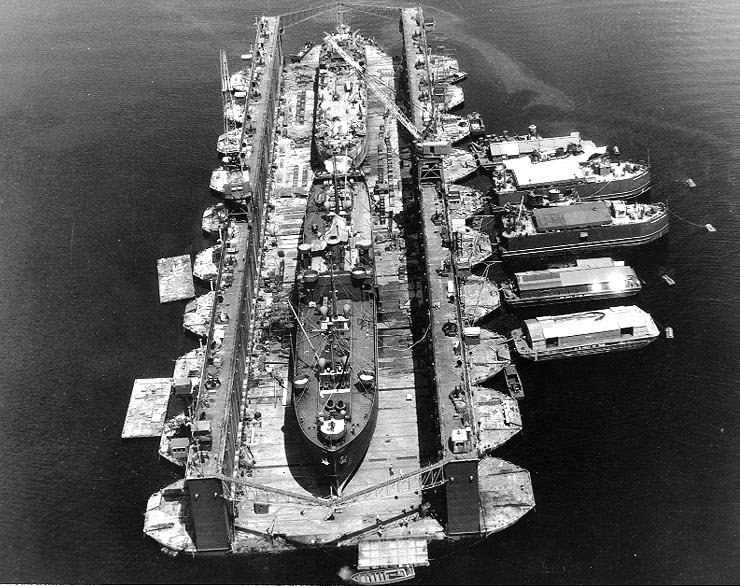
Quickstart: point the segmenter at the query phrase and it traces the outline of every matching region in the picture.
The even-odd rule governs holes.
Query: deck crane
[[[220,50],[221,85],[223,108],[224,134],[219,137],[217,147],[217,151],[226,156],[237,154],[240,148],[241,134],[239,127],[239,122],[236,117],[237,109],[232,92],[226,54],[225,50]]]
[[[422,145],[432,143],[439,145],[440,143],[434,141],[433,137],[426,137],[416,126],[400,109],[388,95],[386,86],[380,79],[366,71],[364,67],[349,55],[331,36],[327,36],[326,40],[341,57],[361,75],[366,82],[368,86],[378,97],[395,118],[406,128],[416,141],[418,150],[424,150]]]

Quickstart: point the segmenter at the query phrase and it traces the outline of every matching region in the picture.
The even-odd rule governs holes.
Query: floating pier
[[[193,275],[191,267],[191,259],[189,255],[180,256],[158,259],[157,264],[160,303],[165,303],[194,297],[195,293],[193,281]]]
[[[152,437],[160,436],[165,420],[168,403],[172,387],[172,378],[152,378],[150,379],[136,379],[132,391],[125,421],[121,435],[122,439]]]

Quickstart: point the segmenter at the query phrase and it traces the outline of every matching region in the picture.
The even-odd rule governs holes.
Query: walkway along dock
[[[408,161],[400,161],[398,127],[386,100],[368,91],[368,154],[364,170],[371,198],[366,204],[372,216],[379,305],[379,411],[377,427],[365,459],[341,496],[334,495],[305,453],[291,405],[290,369],[294,316],[290,303],[295,276],[297,249],[308,192],[313,176],[310,164],[314,79],[319,47],[312,48],[300,62],[283,66],[282,30],[316,13],[309,10],[282,17],[264,17],[258,21],[244,124],[250,145],[244,165],[249,167],[249,183],[244,185],[242,201],[231,201],[234,221],[222,237],[219,271],[201,375],[191,396],[182,398],[189,408],[192,434],[185,477],[150,497],[143,531],[169,551],[193,553],[280,551],[304,546],[353,545],[371,540],[375,546],[360,551],[395,550],[397,566],[410,559],[421,564],[419,544],[459,535],[486,535],[512,524],[535,505],[528,471],[488,454],[518,432],[522,425],[517,403],[507,395],[469,384],[464,328],[456,291],[449,303],[447,282],[435,272],[450,255],[431,216],[446,212],[443,154],[422,146],[411,174]],[[420,112],[434,110],[419,95],[417,60],[425,54],[424,19],[420,9],[400,10],[406,66],[404,70],[414,122],[421,133],[426,127]],[[370,42],[366,46],[366,72],[390,87],[397,86],[391,58]],[[376,7],[377,12],[398,17],[399,10]],[[453,286],[457,288],[456,268],[451,264]]]

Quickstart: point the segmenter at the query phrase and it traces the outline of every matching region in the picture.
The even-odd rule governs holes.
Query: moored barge
[[[491,171],[495,190],[501,204],[518,199],[520,193],[530,190],[543,193],[552,188],[575,189],[581,200],[612,199],[631,199],[646,193],[653,183],[648,163],[625,160],[617,147],[596,146],[594,142],[582,139],[577,131],[566,137],[556,137],[544,139],[536,135],[536,127],[532,127],[531,135],[490,142],[486,153],[490,161],[482,166]]]
[[[564,206],[546,207],[530,210],[521,207],[507,210],[502,213],[500,239],[501,254],[504,259],[522,259],[567,253],[591,252],[613,248],[637,246],[656,240],[669,231],[668,209],[663,203],[647,204],[637,203],[629,204],[616,200],[605,201],[582,202]]]
[[[637,348],[647,345],[658,337],[659,329],[649,314],[636,306],[618,306],[602,310],[581,312],[557,316],[546,316],[525,320],[523,328],[512,330],[512,337],[515,349],[523,357],[537,361],[564,358]]]
[[[592,259],[577,259],[574,266],[557,267],[515,273],[514,280],[504,284],[502,288],[504,299],[508,305],[515,307],[617,298],[635,295],[641,290],[641,283],[634,270],[622,261],[616,261],[610,258],[594,258]]]

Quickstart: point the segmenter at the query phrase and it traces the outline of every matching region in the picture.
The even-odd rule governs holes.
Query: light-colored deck
[[[179,256],[158,259],[157,264],[160,304],[178,300],[191,298],[195,296],[193,277],[191,266],[191,259],[189,255],[183,255]]]
[[[160,437],[166,416],[168,402],[172,386],[172,378],[152,378],[150,379],[135,379],[125,421],[121,435],[122,439],[150,437]]]

